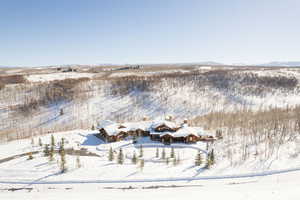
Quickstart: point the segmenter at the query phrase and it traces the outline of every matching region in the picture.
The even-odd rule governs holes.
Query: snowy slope
[[[57,161],[50,162],[40,154],[35,154],[33,160],[27,160],[27,156],[0,163],[0,199],[58,199],[65,198],[80,199],[88,197],[92,194],[101,196],[101,199],[113,199],[117,198],[128,199],[148,198],[169,199],[181,199],[186,197],[186,193],[189,193],[189,199],[209,198],[214,199],[224,198],[237,199],[300,199],[300,194],[297,189],[300,178],[300,167],[299,158],[285,157],[291,151],[289,143],[282,147],[282,152],[278,154],[278,158],[271,161],[268,168],[259,161],[250,159],[238,166],[229,166],[227,161],[222,159],[222,150],[215,146],[215,150],[217,158],[217,163],[211,170],[193,166],[194,158],[198,149],[205,149],[206,144],[200,143],[192,145],[178,144],[170,146],[154,143],[146,138],[141,138],[137,145],[132,144],[131,140],[107,144],[94,136],[95,131],[81,130],[75,130],[53,134],[57,143],[63,136],[66,141],[65,149],[72,147],[76,149],[85,148],[89,151],[97,154],[101,157],[80,156],[82,167],[78,169],[75,166],[75,156],[67,155],[68,172],[60,175]],[[29,138],[0,145],[1,158],[34,150],[42,150],[36,143],[33,147]],[[165,148],[168,157],[170,153],[170,147],[174,147],[176,155],[180,155],[181,163],[174,167],[171,161],[167,164],[154,157],[157,146],[161,150]],[[143,171],[129,161],[133,151],[139,152],[139,144],[143,144],[145,164]],[[107,151],[111,147],[117,152],[121,147],[125,155],[125,164],[119,165],[114,161],[110,163],[107,159]],[[50,142],[50,134],[40,137],[34,137],[34,143],[40,138],[44,144]],[[20,189],[12,193],[7,189]]]
[[[220,75],[216,69],[205,68],[201,79],[197,79],[198,76],[187,78],[184,76],[179,76],[175,79],[169,78],[162,78],[155,81],[145,83],[150,84],[149,88],[143,89],[139,88],[146,82],[126,82],[123,78],[115,84],[114,79],[94,80],[82,83],[74,88],[76,96],[73,100],[61,100],[56,102],[52,102],[35,109],[28,115],[24,115],[16,108],[32,99],[43,100],[47,88],[40,88],[34,83],[28,85],[8,86],[0,91],[4,95],[0,95],[0,119],[8,119],[4,122],[0,123],[0,132],[12,132],[8,138],[4,138],[4,140],[17,138],[15,131],[41,133],[46,133],[49,131],[55,131],[70,130],[76,128],[91,128],[97,121],[109,119],[116,121],[133,121],[140,120],[145,116],[151,119],[161,118],[167,115],[173,115],[175,119],[192,118],[215,111],[234,111],[245,108],[254,110],[261,109],[268,109],[271,107],[284,107],[288,106],[299,105],[300,99],[300,70],[293,68],[259,69],[241,70],[227,69],[229,75],[226,73]],[[248,73],[256,75],[263,80],[265,79],[272,83],[276,81],[278,77],[284,77],[288,80],[294,80],[298,81],[295,86],[287,87],[282,87],[265,85],[260,85],[260,82],[251,82],[254,76],[243,78]],[[46,80],[54,78],[57,79],[67,78],[57,73],[47,75],[43,74],[29,75],[39,80]],[[206,76],[210,76],[214,79],[205,82]],[[64,115],[60,115],[60,109],[64,109]],[[128,88],[126,84],[131,84],[134,86]],[[79,73],[75,76],[81,76],[83,73]],[[27,132],[27,137],[32,133]],[[219,79],[225,82],[218,82]],[[72,74],[74,72],[62,74]],[[91,73],[87,73],[89,77]]]

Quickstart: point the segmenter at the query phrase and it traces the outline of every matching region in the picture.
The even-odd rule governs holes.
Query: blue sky
[[[213,61],[227,63],[256,63],[272,61],[291,61],[300,60],[300,0],[294,0],[141,0],[53,0],[49,1],[37,0],[0,0],[0,65],[21,66],[33,66],[63,64],[135,63],[161,63]]]

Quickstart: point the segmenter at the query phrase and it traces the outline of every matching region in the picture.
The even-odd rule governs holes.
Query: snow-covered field
[[[204,165],[197,167],[193,165],[198,150],[202,150],[203,160],[205,156],[206,143],[201,142],[190,145],[182,144],[166,145],[151,141],[147,138],[139,138],[138,142],[134,145],[130,139],[113,143],[105,143],[94,135],[97,131],[81,130],[54,133],[56,143],[65,138],[65,148],[84,149],[99,156],[80,156],[81,169],[76,167],[76,155],[66,155],[68,171],[62,175],[59,171],[59,156],[55,154],[55,160],[51,162],[42,153],[34,154],[34,160],[27,160],[28,156],[24,156],[0,163],[0,199],[80,199],[99,196],[103,199],[135,199],[139,198],[152,199],[179,199],[186,198],[188,193],[189,199],[197,199],[207,197],[211,199],[227,198],[234,199],[300,199],[300,193],[297,189],[300,182],[300,163],[299,158],[284,157],[290,150],[290,143],[283,146],[278,154],[278,159],[269,161],[250,160],[238,166],[229,166],[227,160],[222,160],[222,149],[218,149],[218,144],[214,145],[217,163],[210,169],[205,169]],[[0,160],[11,156],[33,151],[44,151],[37,143],[40,137],[43,144],[50,144],[51,134],[35,138],[33,146],[30,139],[19,140],[0,145]],[[111,146],[115,152],[115,158],[121,147],[125,156],[125,162],[122,166],[115,161],[108,161],[108,151]],[[145,164],[143,169],[131,162],[133,151],[139,156],[140,145],[143,145],[143,157]],[[171,147],[174,148],[176,157],[180,156],[180,164],[174,165],[171,159],[168,164],[161,157],[162,149],[165,149],[166,157],[170,156]],[[264,162],[270,163],[268,167],[259,165]],[[159,151],[159,159],[155,156],[157,147]]]
[[[60,72],[62,73],[57,73],[41,74],[37,74],[29,75],[25,77],[29,82],[44,82],[56,80],[62,80],[70,78],[74,79],[75,78],[90,78],[94,76],[94,74],[90,73],[86,73],[68,72],[64,72],[66,73]]]

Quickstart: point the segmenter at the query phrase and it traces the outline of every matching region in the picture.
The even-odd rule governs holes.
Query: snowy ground
[[[25,77],[29,82],[44,82],[56,80],[62,80],[70,78],[90,78],[94,76],[94,74],[90,73],[84,73],[70,72],[66,72],[64,73],[57,73],[41,74],[37,74],[29,75]]]
[[[191,200],[206,197],[213,199],[223,198],[238,199],[300,199],[300,193],[297,188],[300,182],[300,163],[298,158],[289,160],[283,159],[273,160],[268,168],[253,165],[261,163],[250,160],[239,166],[229,167],[228,162],[219,158],[217,164],[209,170],[194,166],[194,159],[198,150],[202,150],[204,159],[206,144],[200,142],[193,145],[178,144],[171,146],[162,145],[158,142],[151,141],[147,138],[141,138],[137,144],[132,144],[131,140],[107,144],[94,136],[95,131],[81,130],[68,131],[54,134],[57,143],[63,136],[66,140],[66,148],[83,149],[84,148],[100,157],[84,156],[80,157],[82,168],[76,168],[76,156],[67,155],[68,172],[64,174],[59,173],[59,166],[57,161],[50,162],[40,153],[34,155],[34,160],[27,160],[27,156],[16,158],[6,162],[0,163],[0,199],[60,199],[64,198],[81,199],[97,195],[104,199],[115,199],[119,198],[128,199],[136,199],[142,197],[146,199],[183,199],[188,193]],[[43,149],[37,145],[38,137],[35,137],[33,147],[30,139],[15,141],[0,145],[0,160],[14,155]],[[176,166],[172,165],[172,160],[167,166],[166,161],[155,157],[156,148],[159,148],[161,157],[162,148],[165,148],[166,156],[170,155],[170,147],[174,147],[176,156],[180,156],[181,163]],[[107,160],[107,152],[111,146],[117,153],[121,147],[125,156],[125,162],[122,166]],[[145,165],[142,171],[137,165],[132,164],[130,159],[134,150],[138,156],[140,144],[143,145]],[[49,143],[51,134],[40,137],[44,144]],[[282,148],[283,153],[288,150],[287,146]],[[218,155],[218,149],[215,154]]]

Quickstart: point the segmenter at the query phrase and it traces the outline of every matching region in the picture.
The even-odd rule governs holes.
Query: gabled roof
[[[184,125],[175,132],[166,132],[160,133],[162,132],[157,132],[153,131],[149,133],[152,134],[159,134],[161,138],[162,137],[166,135],[171,135],[173,137],[186,137],[190,135],[193,135],[197,137],[203,135],[208,135],[203,130],[201,127],[190,127],[186,125]]]
[[[203,131],[205,130],[201,127],[193,127],[195,130],[198,136],[209,135],[207,131]]]
[[[172,136],[173,137],[185,137],[189,135],[193,135],[197,136],[208,135],[207,132],[204,132],[203,128],[199,127],[189,127],[188,124],[184,124],[175,132],[155,132],[154,129],[162,125],[164,125],[172,129],[178,128],[177,124],[176,123],[165,120],[150,121],[130,122],[122,123],[118,123],[108,120],[103,120],[105,121],[101,121],[97,127],[99,129],[103,128],[104,130],[105,128],[106,133],[111,136],[116,135],[121,132],[135,131],[139,129],[145,131],[150,131],[150,135],[157,134],[161,136],[161,137],[168,134]]]
[[[164,120],[157,120],[153,122],[151,126],[152,129],[154,129],[162,125],[164,125],[168,127],[173,129],[178,127],[176,123],[170,121]]]
[[[99,122],[97,126],[97,130],[98,129],[104,128],[108,126],[117,123],[109,120],[103,120]]]
[[[197,130],[192,127],[185,126],[179,129],[175,132],[174,133],[174,137],[185,137],[191,135],[197,136],[198,138]]]
[[[172,132],[164,132],[160,134],[160,137],[162,137],[166,135],[170,135],[170,136],[174,137],[174,133]]]
[[[152,123],[152,121],[141,121],[139,122],[131,122],[123,123],[122,125],[126,127],[128,131],[132,131],[139,130],[139,129],[145,131],[149,131]]]
[[[108,120],[103,120],[105,121],[101,121],[97,127],[98,129],[102,129],[103,128],[106,132],[107,134],[111,136],[116,135],[122,131],[127,131],[126,128],[120,128],[121,126],[121,124]]]

